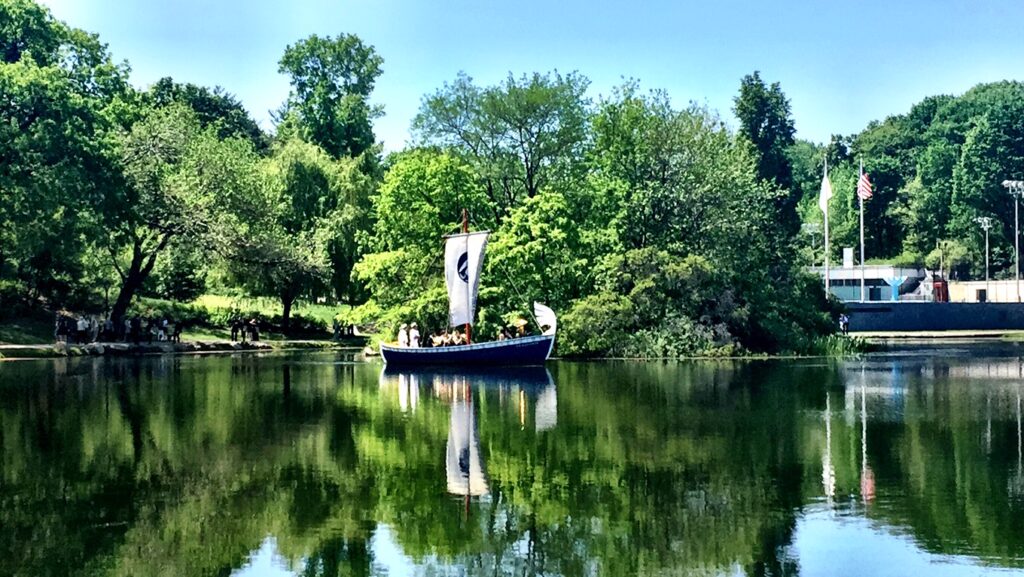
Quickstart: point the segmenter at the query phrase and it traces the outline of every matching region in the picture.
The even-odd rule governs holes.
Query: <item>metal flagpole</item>
[[[985,277],[986,285],[985,292],[987,301],[992,301],[992,295],[989,282],[990,278],[989,251],[990,253],[989,234],[989,230],[991,227],[992,221],[991,217],[984,216],[982,217],[976,217],[975,220],[983,229],[985,234]]]
[[[986,252],[985,258],[986,276],[986,300],[991,300],[991,296],[989,282],[989,272],[990,268],[989,261],[989,229],[988,222],[986,222],[985,232]]]
[[[858,181],[858,196],[860,203],[860,258],[861,272],[860,301],[865,302],[865,265],[864,258],[865,254],[864,231],[864,197],[859,193],[860,180],[863,176],[863,162],[861,159],[860,164],[860,171]]]
[[[1017,302],[1021,302],[1020,287],[1020,270],[1019,247],[1019,196],[1014,195],[1015,209],[1015,240],[1014,244],[1015,252],[1015,282]]]
[[[826,297],[828,297],[830,293],[830,278],[829,255],[830,248],[829,245],[829,217],[828,204],[826,200],[824,211],[824,240],[825,274],[825,281]],[[824,161],[824,169],[825,177],[827,180],[827,154]]]

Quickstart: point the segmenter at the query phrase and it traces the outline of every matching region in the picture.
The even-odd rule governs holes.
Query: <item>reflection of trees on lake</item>
[[[1018,520],[1024,511],[1024,502],[1006,489],[1013,484],[1017,452],[1015,404],[1021,388],[1016,369],[1009,371],[1005,362],[981,361],[966,367],[962,361],[922,360],[872,363],[864,370],[859,364],[845,373],[847,421],[832,424],[838,495],[863,495],[866,488],[864,470],[872,471],[870,489],[879,496],[863,513],[883,524],[907,529],[924,548],[937,553],[972,555],[997,565],[1024,567],[1020,553],[1024,548],[1024,529]],[[866,414],[866,427],[860,418],[850,418]]]
[[[1009,380],[966,386],[950,377],[930,378],[943,367],[868,365],[863,375],[820,363],[556,364],[539,379],[517,374],[498,382],[470,381],[462,391],[431,375],[380,376],[377,366],[330,363],[333,357],[239,357],[7,364],[0,376],[0,518],[8,536],[0,537],[0,574],[213,575],[231,573],[271,534],[281,555],[306,575],[372,574],[376,563],[371,542],[382,522],[404,552],[421,565],[463,565],[469,574],[515,573],[563,575],[689,573],[793,574],[800,570],[789,549],[799,511],[833,491],[835,505],[860,507],[865,463],[874,472],[876,500],[863,512],[880,523],[907,527],[928,549],[977,555],[1010,566],[1023,545],[1017,423],[1018,385]],[[488,495],[465,500],[448,493],[448,450],[454,422],[470,416]],[[835,473],[822,476],[825,457]]]

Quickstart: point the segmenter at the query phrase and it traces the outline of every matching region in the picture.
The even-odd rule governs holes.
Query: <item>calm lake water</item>
[[[460,374],[383,372],[379,363],[360,363],[342,353],[172,357],[0,363],[0,575],[249,576],[262,575],[1024,575],[1024,476],[1021,428],[1024,349],[1013,345],[982,349],[965,346],[935,350],[920,349],[850,361],[813,360],[663,363],[552,363],[545,369]]]

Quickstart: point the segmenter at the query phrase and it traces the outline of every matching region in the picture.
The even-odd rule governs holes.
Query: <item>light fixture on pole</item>
[[[989,301],[993,298],[990,292],[989,277],[989,231],[992,225],[992,217],[976,217],[975,220],[983,229],[985,233],[985,270],[986,292],[986,301]]]
[[[817,223],[801,223],[801,232],[805,234],[809,235],[812,258],[812,262],[815,262],[814,257],[816,250],[816,239],[818,234],[821,234],[821,224]]]
[[[1021,302],[1020,286],[1019,237],[1019,199],[1024,193],[1024,181],[1014,180],[1003,180],[1002,184],[1014,198],[1015,210],[1015,235],[1014,239],[1015,261],[1015,281],[1017,302]]]

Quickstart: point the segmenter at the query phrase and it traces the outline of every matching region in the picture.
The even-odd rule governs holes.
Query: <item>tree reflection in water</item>
[[[828,543],[806,536],[832,527],[865,527],[867,537],[848,545],[860,556],[876,555],[883,540],[906,539],[917,558],[964,559],[963,575],[995,567],[1021,568],[1024,544],[1019,382],[1017,358],[969,360],[941,356],[831,363],[804,361],[685,363],[557,363],[538,371],[381,373],[379,365],[356,363],[342,356],[320,354],[6,363],[0,367],[0,575],[226,575],[266,557],[295,575],[371,575],[395,564],[425,573],[593,575],[714,574],[784,575],[819,571]]]

